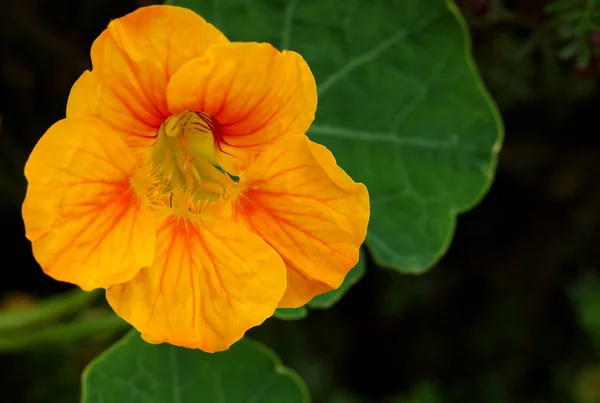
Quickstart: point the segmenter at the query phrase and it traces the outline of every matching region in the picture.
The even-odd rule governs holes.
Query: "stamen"
[[[216,153],[219,153],[218,140],[220,126],[217,121],[205,113],[187,111],[166,119],[159,130],[150,165],[143,169],[150,170],[144,192],[150,201],[150,207],[157,210],[167,208],[172,209],[179,214],[191,213],[196,214],[206,211],[211,203],[227,201],[239,193],[237,183],[239,179],[222,169],[216,162]]]

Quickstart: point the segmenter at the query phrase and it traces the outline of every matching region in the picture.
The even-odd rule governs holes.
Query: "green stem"
[[[33,307],[25,310],[20,310],[0,312],[0,332],[10,330],[22,329],[30,326],[49,322],[65,316],[71,314],[75,313],[88,306],[100,295],[101,290],[90,292],[85,292],[78,288],[64,294],[41,301]]]
[[[71,323],[57,324],[31,332],[18,332],[12,335],[0,335],[0,353],[26,349],[46,344],[70,342],[89,336],[101,333],[111,333],[127,329],[129,325],[119,317],[113,314],[103,314],[92,318],[80,319]]]

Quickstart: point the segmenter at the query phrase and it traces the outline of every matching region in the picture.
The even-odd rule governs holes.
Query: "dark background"
[[[388,403],[482,402],[487,403],[600,403],[600,286],[598,280],[600,256],[600,99],[597,87],[600,34],[595,31],[600,8],[591,1],[554,1],[563,7],[557,12],[544,12],[549,1],[464,1],[458,1],[472,29],[475,57],[488,88],[499,104],[507,131],[495,182],[481,205],[459,217],[456,235],[447,256],[425,276],[406,276],[369,264],[367,276],[330,311],[314,311],[303,321],[288,322],[272,319],[249,334],[272,346],[307,382],[317,403],[383,402]],[[0,299],[5,309],[16,309],[70,288],[43,275],[31,254],[19,212],[25,189],[22,168],[29,152],[48,127],[63,116],[70,86],[89,65],[89,46],[110,20],[151,2],[127,0],[92,0],[70,1],[0,0],[0,215],[2,225]],[[32,347],[28,351],[0,354],[0,402],[78,402],[79,375],[84,365],[119,335],[99,335],[71,344]]]

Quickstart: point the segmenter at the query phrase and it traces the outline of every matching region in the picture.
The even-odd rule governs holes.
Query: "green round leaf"
[[[275,318],[283,320],[299,320],[304,318],[308,315],[308,310],[303,306],[296,308],[280,308],[276,309],[273,315]]]
[[[227,351],[211,354],[200,351],[176,347],[168,344],[155,345],[149,344],[142,340],[138,332],[132,331],[88,366],[83,375],[83,403],[123,402],[132,403],[237,403],[244,402],[277,403],[308,403],[310,399],[305,385],[299,377],[282,366],[275,354],[262,344],[248,339],[243,339],[235,344]]]
[[[439,259],[450,243],[457,214],[476,205],[490,186],[502,137],[502,125],[495,107],[483,87],[470,55],[470,44],[465,25],[454,4],[443,0],[330,0],[308,1],[255,0],[251,2],[236,0],[172,0],[172,3],[193,9],[219,28],[233,41],[266,41],[282,48],[298,51],[308,62],[316,78],[319,94],[319,104],[315,121],[308,134],[312,139],[325,145],[333,152],[339,163],[355,180],[365,182],[370,192],[372,212],[367,239],[367,243],[377,263],[408,273],[422,273]]]

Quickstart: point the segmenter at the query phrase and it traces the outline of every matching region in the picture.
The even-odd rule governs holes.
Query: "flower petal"
[[[305,133],[314,119],[317,102],[316,84],[309,67],[300,55],[291,51],[280,52],[267,43],[230,43],[211,47],[203,57],[188,62],[172,77],[167,94],[169,110],[174,114],[186,110],[193,110],[211,115],[218,123],[214,129],[219,148],[226,155],[233,157],[220,161],[223,167],[236,174],[244,164],[245,156],[262,151],[283,135]]]
[[[224,35],[201,17],[188,9],[179,7],[158,5],[141,8],[121,18],[111,21],[108,26],[93,43],[91,53],[93,69],[91,74],[85,73],[75,85],[69,99],[68,116],[95,116],[109,123],[120,130],[146,136],[149,129],[156,130],[169,114],[166,102],[166,90],[169,79],[184,63],[204,54],[207,48],[214,44],[229,42]],[[79,114],[88,111],[85,115]]]
[[[116,313],[138,329],[146,340],[153,343],[164,342],[211,352],[224,350],[241,338],[248,329],[261,323],[273,313],[285,289],[285,267],[279,255],[256,235],[239,224],[203,215],[188,219],[171,216],[162,216],[158,223],[156,259],[152,267],[144,269],[130,282],[113,286],[107,290],[107,298]]]
[[[153,116],[140,105],[118,97],[110,88],[97,72],[85,71],[72,87],[67,104],[67,118],[94,118],[105,122],[121,135],[122,139],[130,146],[143,149],[153,146],[158,130]]]
[[[118,135],[105,126],[102,122],[85,119],[65,119],[54,124],[42,137],[33,150],[25,167],[25,175],[28,181],[28,187],[22,210],[27,238],[31,240],[34,256],[46,273],[57,280],[73,283],[87,290],[129,280],[143,267],[151,264],[154,251],[154,218],[145,201],[136,195],[130,184],[130,177],[134,175],[139,163]]]
[[[353,182],[337,164],[330,152],[324,147],[310,141],[304,135],[290,137],[276,144],[258,156],[240,178],[240,183],[248,188],[239,197],[234,209],[235,220],[243,223],[268,242],[282,257],[288,269],[288,284],[286,292],[279,307],[295,307],[305,304],[315,295],[339,287],[347,273],[358,261],[359,248],[365,238],[369,214],[369,201],[366,186]]]

